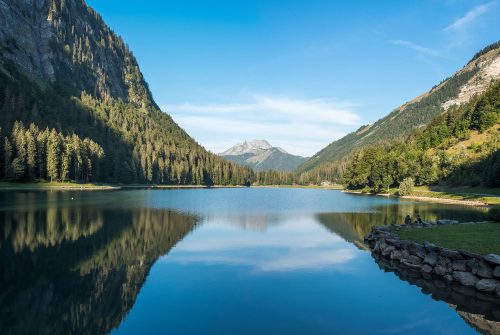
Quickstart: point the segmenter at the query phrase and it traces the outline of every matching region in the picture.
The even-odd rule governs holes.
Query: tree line
[[[65,136],[54,129],[45,128],[41,131],[33,122],[27,128],[20,122],[15,122],[12,131],[4,137],[0,128],[0,178],[5,180],[22,182],[35,180],[66,181],[72,180],[81,181],[95,181],[99,179],[101,166],[104,152],[100,145],[88,138],[83,139],[75,134]]]
[[[437,117],[426,127],[411,134],[406,141],[398,141],[391,144],[371,146],[354,153],[349,159],[343,174],[343,181],[345,186],[350,189],[362,189],[373,192],[381,192],[386,191],[391,187],[398,187],[403,180],[410,178],[418,185],[431,185],[440,183],[455,186],[461,185],[495,187],[500,186],[500,137],[498,129],[498,119],[500,112],[500,82],[495,82],[484,94],[475,97],[467,104],[457,107],[451,108],[445,113]]]

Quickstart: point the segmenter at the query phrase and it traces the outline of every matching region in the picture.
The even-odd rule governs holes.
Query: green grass
[[[445,199],[459,200],[478,201],[483,202],[489,205],[500,205],[500,188],[463,187],[450,188],[438,187],[420,186],[422,187],[415,187],[412,196],[417,196],[438,198]]]
[[[68,188],[66,189],[77,188],[85,188],[89,189],[90,188],[94,189],[99,188],[108,188],[112,187],[111,185],[90,183],[63,182],[55,182],[40,181],[36,182],[23,183],[9,182],[0,182],[0,189],[35,189],[54,188],[63,189]]]
[[[446,226],[438,226],[418,229],[414,228],[406,228],[399,231],[398,233],[402,239],[414,241],[420,243],[427,241],[435,244],[441,247],[459,250],[464,250],[484,255],[492,253],[500,255],[500,223],[486,223],[484,224],[456,225]]]

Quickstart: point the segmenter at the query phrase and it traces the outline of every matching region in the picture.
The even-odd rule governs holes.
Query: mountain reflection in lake
[[[386,198],[348,195],[337,191],[288,189],[217,189],[213,190],[144,190],[89,192],[0,192],[0,334],[105,334],[112,331],[118,334],[155,333],[191,334],[249,334],[262,333],[313,334],[348,333],[364,334],[383,333],[437,334],[476,333],[474,322],[483,310],[464,310],[458,301],[443,298],[438,292],[432,292],[434,299],[420,291],[421,285],[382,271],[364,248],[362,240],[373,224],[383,224],[401,221],[406,214],[418,213],[425,219],[434,220],[440,217],[464,220],[484,220],[485,210],[419,203]],[[490,333],[494,333],[495,320],[491,321],[493,313],[488,313]]]

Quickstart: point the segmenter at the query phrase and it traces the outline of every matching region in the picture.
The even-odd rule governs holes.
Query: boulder
[[[440,265],[436,265],[438,266],[434,267],[433,271],[436,275],[441,276],[445,276],[443,275],[449,274],[449,272],[447,268]]]
[[[451,263],[451,260],[446,257],[444,257],[440,255],[439,257],[438,255],[438,259],[436,263],[436,264],[441,266],[446,267]]]
[[[394,246],[399,248],[401,245],[401,241],[399,239],[393,238],[389,238],[385,240],[388,245]]]
[[[421,245],[416,243],[413,243],[408,246],[408,250],[410,254],[418,257],[423,258],[425,257],[427,253],[425,248]]]
[[[432,243],[426,241],[426,242],[423,243],[424,248],[429,252],[434,251],[440,251],[441,249],[441,248]]]
[[[500,266],[496,266],[492,274],[493,274],[494,277],[499,278],[500,278]]]
[[[479,267],[479,260],[475,258],[471,258],[466,261],[466,263],[468,270],[472,272],[473,274],[477,273],[477,271]]]
[[[421,258],[418,257],[413,255],[411,255],[407,258],[407,262],[413,264],[420,264],[422,262]]]
[[[452,275],[448,275],[450,274],[446,275],[442,278],[447,282],[449,283],[453,282],[453,278]]]
[[[391,260],[399,260],[397,261],[401,260],[402,256],[402,252],[398,250],[395,250],[391,252],[390,256]]]
[[[448,249],[443,249],[440,251],[440,255],[454,260],[459,260],[464,259],[463,255],[460,252]]]
[[[422,272],[427,274],[431,273],[433,269],[430,265],[426,264],[424,264],[421,269]]]
[[[463,250],[459,250],[460,253],[466,258],[472,258],[481,259],[482,257],[481,255],[467,251]]]
[[[427,254],[424,259],[423,262],[430,265],[430,266],[434,266],[436,263],[438,259],[438,254],[433,252],[431,252]]]
[[[460,271],[464,272],[467,270],[466,267],[466,261],[464,260],[454,260],[452,263],[452,267],[453,271]]]
[[[441,219],[437,221],[437,224],[440,225],[445,225],[458,224],[459,222],[455,220]]]
[[[396,248],[393,246],[387,246],[387,244],[385,248],[381,248],[381,252],[382,256],[384,256],[385,257],[390,255],[392,251],[394,251]]]
[[[500,256],[495,254],[489,254],[484,257],[484,259],[485,261],[496,266],[500,265]]]
[[[478,268],[475,274],[483,278],[492,278],[493,276],[492,272],[493,272],[491,267],[485,262],[484,261],[480,261],[478,264]]]
[[[479,280],[479,278],[469,272],[454,271],[452,275],[455,280],[459,282],[464,286],[469,287],[474,287]]]
[[[496,292],[494,291],[500,290],[500,281],[493,279],[482,279],[477,282],[475,286],[477,290],[484,292]]]
[[[411,269],[416,270],[421,270],[421,267],[423,267],[419,264],[413,264],[409,262],[406,260],[402,260],[401,263],[402,264],[406,266]]]

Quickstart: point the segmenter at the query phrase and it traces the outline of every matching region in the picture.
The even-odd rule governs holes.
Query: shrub
[[[495,222],[500,222],[500,208],[498,207],[492,207],[488,212],[488,219]]]
[[[400,196],[404,196],[411,195],[413,191],[414,187],[414,180],[410,177],[406,178],[400,183],[398,193]]]

